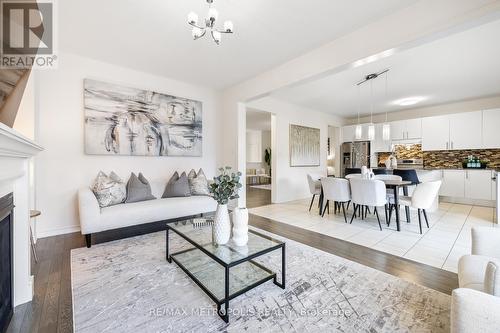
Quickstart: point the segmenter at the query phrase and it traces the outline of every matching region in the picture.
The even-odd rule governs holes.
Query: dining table
[[[391,189],[393,190],[395,210],[395,215],[397,230],[398,232],[401,231],[400,215],[399,208],[399,193],[400,188],[403,189],[403,194],[408,196],[408,186],[413,185],[412,181],[396,180],[387,180],[379,179],[384,182],[387,189]],[[323,206],[324,196],[323,189],[321,186],[321,192],[319,202],[320,212],[320,216]],[[405,207],[406,217],[409,223],[410,214],[409,207]]]

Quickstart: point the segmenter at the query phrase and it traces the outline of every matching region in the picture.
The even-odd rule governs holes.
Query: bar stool
[[[29,228],[30,235],[30,239],[31,247],[34,257],[36,264],[38,261],[38,259],[36,251],[36,245],[34,241],[33,236],[31,225],[31,222]],[[30,210],[30,218],[32,218],[32,219],[41,215],[41,212],[37,210]]]

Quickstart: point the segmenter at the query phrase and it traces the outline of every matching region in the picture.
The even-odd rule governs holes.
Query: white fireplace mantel
[[[0,124],[0,197],[12,192],[14,196],[13,247],[13,301],[15,306],[31,301],[33,293],[32,279],[30,265],[29,221],[30,199],[30,188],[29,184],[30,176],[29,171],[29,159],[44,149],[41,146],[12,129],[1,123]]]

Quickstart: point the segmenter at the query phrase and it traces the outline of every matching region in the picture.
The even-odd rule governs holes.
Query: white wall
[[[216,171],[216,94],[213,90],[116,66],[71,54],[60,54],[58,69],[38,72],[36,82],[38,105],[38,141],[45,149],[37,158],[37,208],[43,212],[37,223],[39,237],[75,231],[79,229],[77,201],[77,190],[91,184],[100,169],[106,172],[113,170],[126,181],[131,171],[144,173],[149,180],[168,179],[175,170],[188,171],[192,168],[203,168],[208,176],[212,177]],[[84,154],[84,130],[83,83],[84,77],[136,88],[146,89],[203,101],[203,157],[163,157],[95,156]]]
[[[331,115],[302,107],[272,98],[267,97],[247,104],[250,107],[273,113],[276,119],[275,142],[273,154],[273,167],[275,166],[273,173],[273,202],[282,202],[306,198],[310,196],[306,177],[308,173],[318,173],[326,175],[328,126],[340,126],[344,122],[341,118]],[[320,163],[320,167],[290,167],[289,150],[289,128],[290,124],[301,125],[320,129],[320,146],[321,150]]]

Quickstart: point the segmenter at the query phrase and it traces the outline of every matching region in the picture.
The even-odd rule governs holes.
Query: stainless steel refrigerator
[[[343,178],[345,175],[345,168],[360,168],[364,166],[370,167],[370,141],[359,141],[357,142],[346,142],[342,144],[341,149],[341,174]]]

